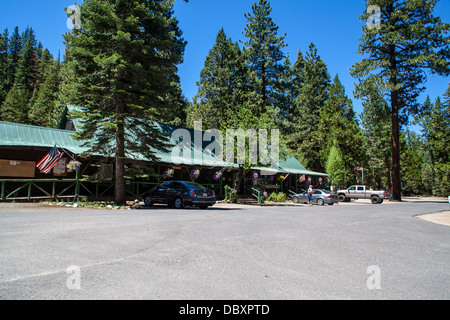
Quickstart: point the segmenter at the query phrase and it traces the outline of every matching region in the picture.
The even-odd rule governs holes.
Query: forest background
[[[321,56],[322,39],[312,40],[302,47],[293,48],[283,30],[283,24],[291,21],[277,20],[270,1],[247,2],[248,9],[239,13],[244,24],[239,35],[232,38],[222,26],[208,29],[209,34],[214,33],[214,40],[203,55],[197,55],[196,59],[202,59],[201,71],[189,71],[189,76],[184,77],[182,61],[186,54],[183,47],[174,65],[179,65],[170,82],[171,89],[166,98],[170,108],[144,116],[150,119],[182,126],[193,127],[193,121],[202,120],[205,129],[250,128],[277,128],[281,130],[283,142],[308,170],[328,173],[336,186],[346,186],[356,183],[364,183],[376,188],[392,189],[392,107],[387,87],[379,81],[374,81],[362,91],[344,86],[341,78],[348,79],[352,67],[363,59],[363,55],[347,66],[348,72],[344,74],[330,74],[329,63]],[[17,26],[3,29],[0,40],[0,120],[56,128],[65,105],[74,102],[70,90],[71,69],[66,50],[52,53],[39,41],[39,37],[31,26],[21,29]],[[446,196],[450,193],[450,126],[449,121],[450,85],[446,71],[441,69],[443,77],[429,76],[431,80],[446,84],[441,93],[432,98],[427,93],[428,82],[418,83],[415,88],[423,87],[412,102],[399,115],[400,126],[399,139],[401,192],[405,195],[420,194]],[[202,1],[192,0],[188,3],[177,1],[174,14],[179,20],[179,28],[183,31],[183,19],[176,14],[185,10],[199,10]],[[361,28],[350,32],[362,39],[355,45],[354,52],[364,41],[364,19],[359,19]],[[448,25],[441,23],[444,40],[447,44],[446,63],[448,69]],[[355,8],[362,17],[366,14],[364,0]],[[183,90],[183,81],[189,81],[191,89]],[[360,167],[365,168],[364,181],[361,181]],[[340,63],[337,55],[331,63]],[[284,9],[289,11],[289,3],[284,3]],[[300,37],[309,30],[299,30]],[[66,35],[75,32],[66,29]],[[400,5],[403,1],[390,1]],[[191,92],[195,84],[196,92]],[[66,44],[71,41],[65,37]],[[191,45],[188,40],[186,48]]]

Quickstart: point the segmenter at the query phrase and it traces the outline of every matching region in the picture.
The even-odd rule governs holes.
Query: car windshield
[[[201,189],[206,189],[205,187],[197,183],[193,182],[183,182],[189,187],[191,187]]]

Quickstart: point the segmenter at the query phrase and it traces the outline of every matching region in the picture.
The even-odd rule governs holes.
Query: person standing
[[[314,186],[310,185],[308,191],[308,197],[309,203],[308,201],[308,206],[312,206],[313,204],[313,187]]]

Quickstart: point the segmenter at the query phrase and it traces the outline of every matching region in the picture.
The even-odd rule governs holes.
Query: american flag
[[[304,175],[302,175],[299,179],[299,181],[300,183],[305,181],[306,180],[306,176]]]
[[[51,149],[51,150],[36,166],[41,172],[47,174],[61,159],[64,154],[64,152],[59,152],[59,151],[55,144],[55,147]]]

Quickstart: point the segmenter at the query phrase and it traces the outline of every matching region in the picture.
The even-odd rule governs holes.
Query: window
[[[184,182],[187,186],[192,188],[192,187],[201,189],[205,189],[205,187],[195,182]]]
[[[170,188],[176,189],[178,190],[182,189],[182,190],[186,189],[184,185],[178,182],[172,182],[170,186]]]
[[[157,188],[159,189],[166,189],[170,188],[170,186],[171,182],[166,182],[164,183]]]
[[[358,186],[357,189],[359,191],[364,191],[364,187],[362,186]]]

